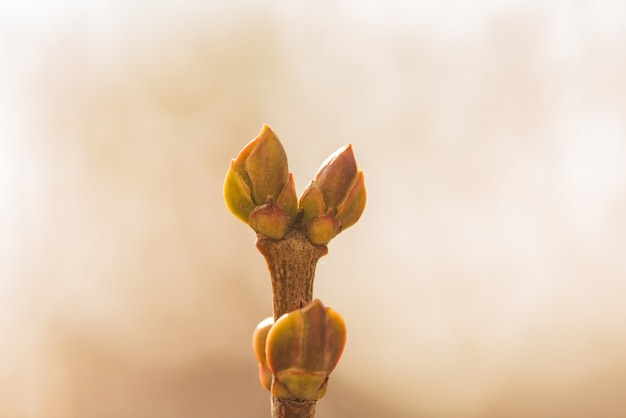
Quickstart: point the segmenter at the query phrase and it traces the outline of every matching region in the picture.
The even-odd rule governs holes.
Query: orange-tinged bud
[[[282,238],[294,222],[297,210],[297,196],[293,176],[288,172],[287,157],[285,151],[276,135],[268,125],[264,125],[258,136],[243,148],[239,154],[232,162],[227,174],[224,186],[224,195],[227,206],[236,217],[247,223],[256,231],[271,238],[278,239]]]
[[[254,354],[259,366],[259,378],[262,385],[265,389],[270,390],[272,381],[272,373],[267,363],[265,350],[267,335],[274,322],[273,317],[268,317],[259,323],[255,330],[254,330],[252,343]]]
[[[271,202],[254,209],[250,215],[249,220],[249,225],[256,231],[272,239],[281,239],[287,232],[291,224],[291,220],[287,214],[277,205],[273,202]]]
[[[245,172],[250,180],[253,200],[257,205],[261,205],[265,203],[270,199],[276,200],[289,181],[289,176],[286,153],[277,136],[268,125],[264,125],[259,135],[249,145],[253,145],[250,150],[244,161]]]
[[[341,356],[346,340],[346,330],[345,323],[339,314],[323,305],[320,300],[316,299],[303,308],[284,315],[276,321],[268,333],[265,350],[268,366],[274,375],[274,381],[272,385],[272,396],[289,399],[318,399],[325,394],[328,375],[333,371]]]
[[[355,224],[361,216],[365,206],[366,196],[363,173],[358,170],[352,147],[351,145],[346,145],[338,150],[326,159],[311,183],[305,190],[300,199],[299,206],[302,213],[302,224],[312,242],[318,244],[324,244],[328,242],[343,230]]]

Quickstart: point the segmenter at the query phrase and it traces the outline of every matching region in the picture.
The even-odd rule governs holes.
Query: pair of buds
[[[315,177],[298,200],[293,175],[288,171],[287,156],[278,138],[268,125],[264,125],[259,135],[247,145],[231,163],[224,183],[224,195],[227,206],[233,214],[253,228],[256,232],[273,239],[282,239],[289,230],[294,226],[304,229],[310,241],[316,244],[326,244],[341,231],[357,222],[365,208],[366,196],[363,173],[357,169],[357,165],[351,145],[344,146],[331,155],[322,165]]]
[[[342,317],[335,311],[324,306],[319,299],[315,299],[303,308],[283,315],[274,323],[273,318],[267,318],[258,325],[253,334],[253,350],[259,365],[260,382],[276,398],[296,400],[317,400],[324,396],[327,387],[328,377],[338,363],[346,343],[346,326]]]

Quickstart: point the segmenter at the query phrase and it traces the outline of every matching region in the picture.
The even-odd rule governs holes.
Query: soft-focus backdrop
[[[279,135],[287,152],[298,190],[302,191],[327,155],[350,141],[369,188],[368,205],[359,223],[336,238],[318,267],[315,295],[344,315],[350,331],[346,351],[317,410],[320,418],[624,417],[626,406],[626,3],[602,1],[351,1],[197,2],[87,1],[4,1],[0,7],[0,418],[131,418],[268,417],[268,394],[260,387],[250,345],[251,331],[271,310],[269,279],[263,259],[254,246],[254,233],[226,211],[221,185],[230,160],[268,122]]]

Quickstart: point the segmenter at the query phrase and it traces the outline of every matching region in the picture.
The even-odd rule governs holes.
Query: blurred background
[[[230,160],[268,122],[282,139],[300,193],[328,154],[351,142],[368,188],[368,205],[359,223],[333,240],[317,268],[315,295],[344,315],[349,330],[347,349],[317,410],[319,418],[362,417],[622,417],[626,412],[626,137],[626,3],[605,1],[280,1],[178,2],[35,0],[0,4],[0,418],[267,417],[269,397],[259,384],[250,341],[255,324],[272,313],[269,277],[252,231],[226,211],[221,187]]]

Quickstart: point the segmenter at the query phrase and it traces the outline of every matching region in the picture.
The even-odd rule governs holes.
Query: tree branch
[[[275,321],[284,314],[303,307],[312,301],[313,286],[315,271],[318,260],[328,252],[327,246],[323,244],[313,244],[302,230],[292,229],[280,240],[274,240],[258,234],[256,246],[265,258],[271,276],[273,300],[273,314]],[[304,400],[289,400],[272,397],[271,418],[314,418],[316,401]]]

